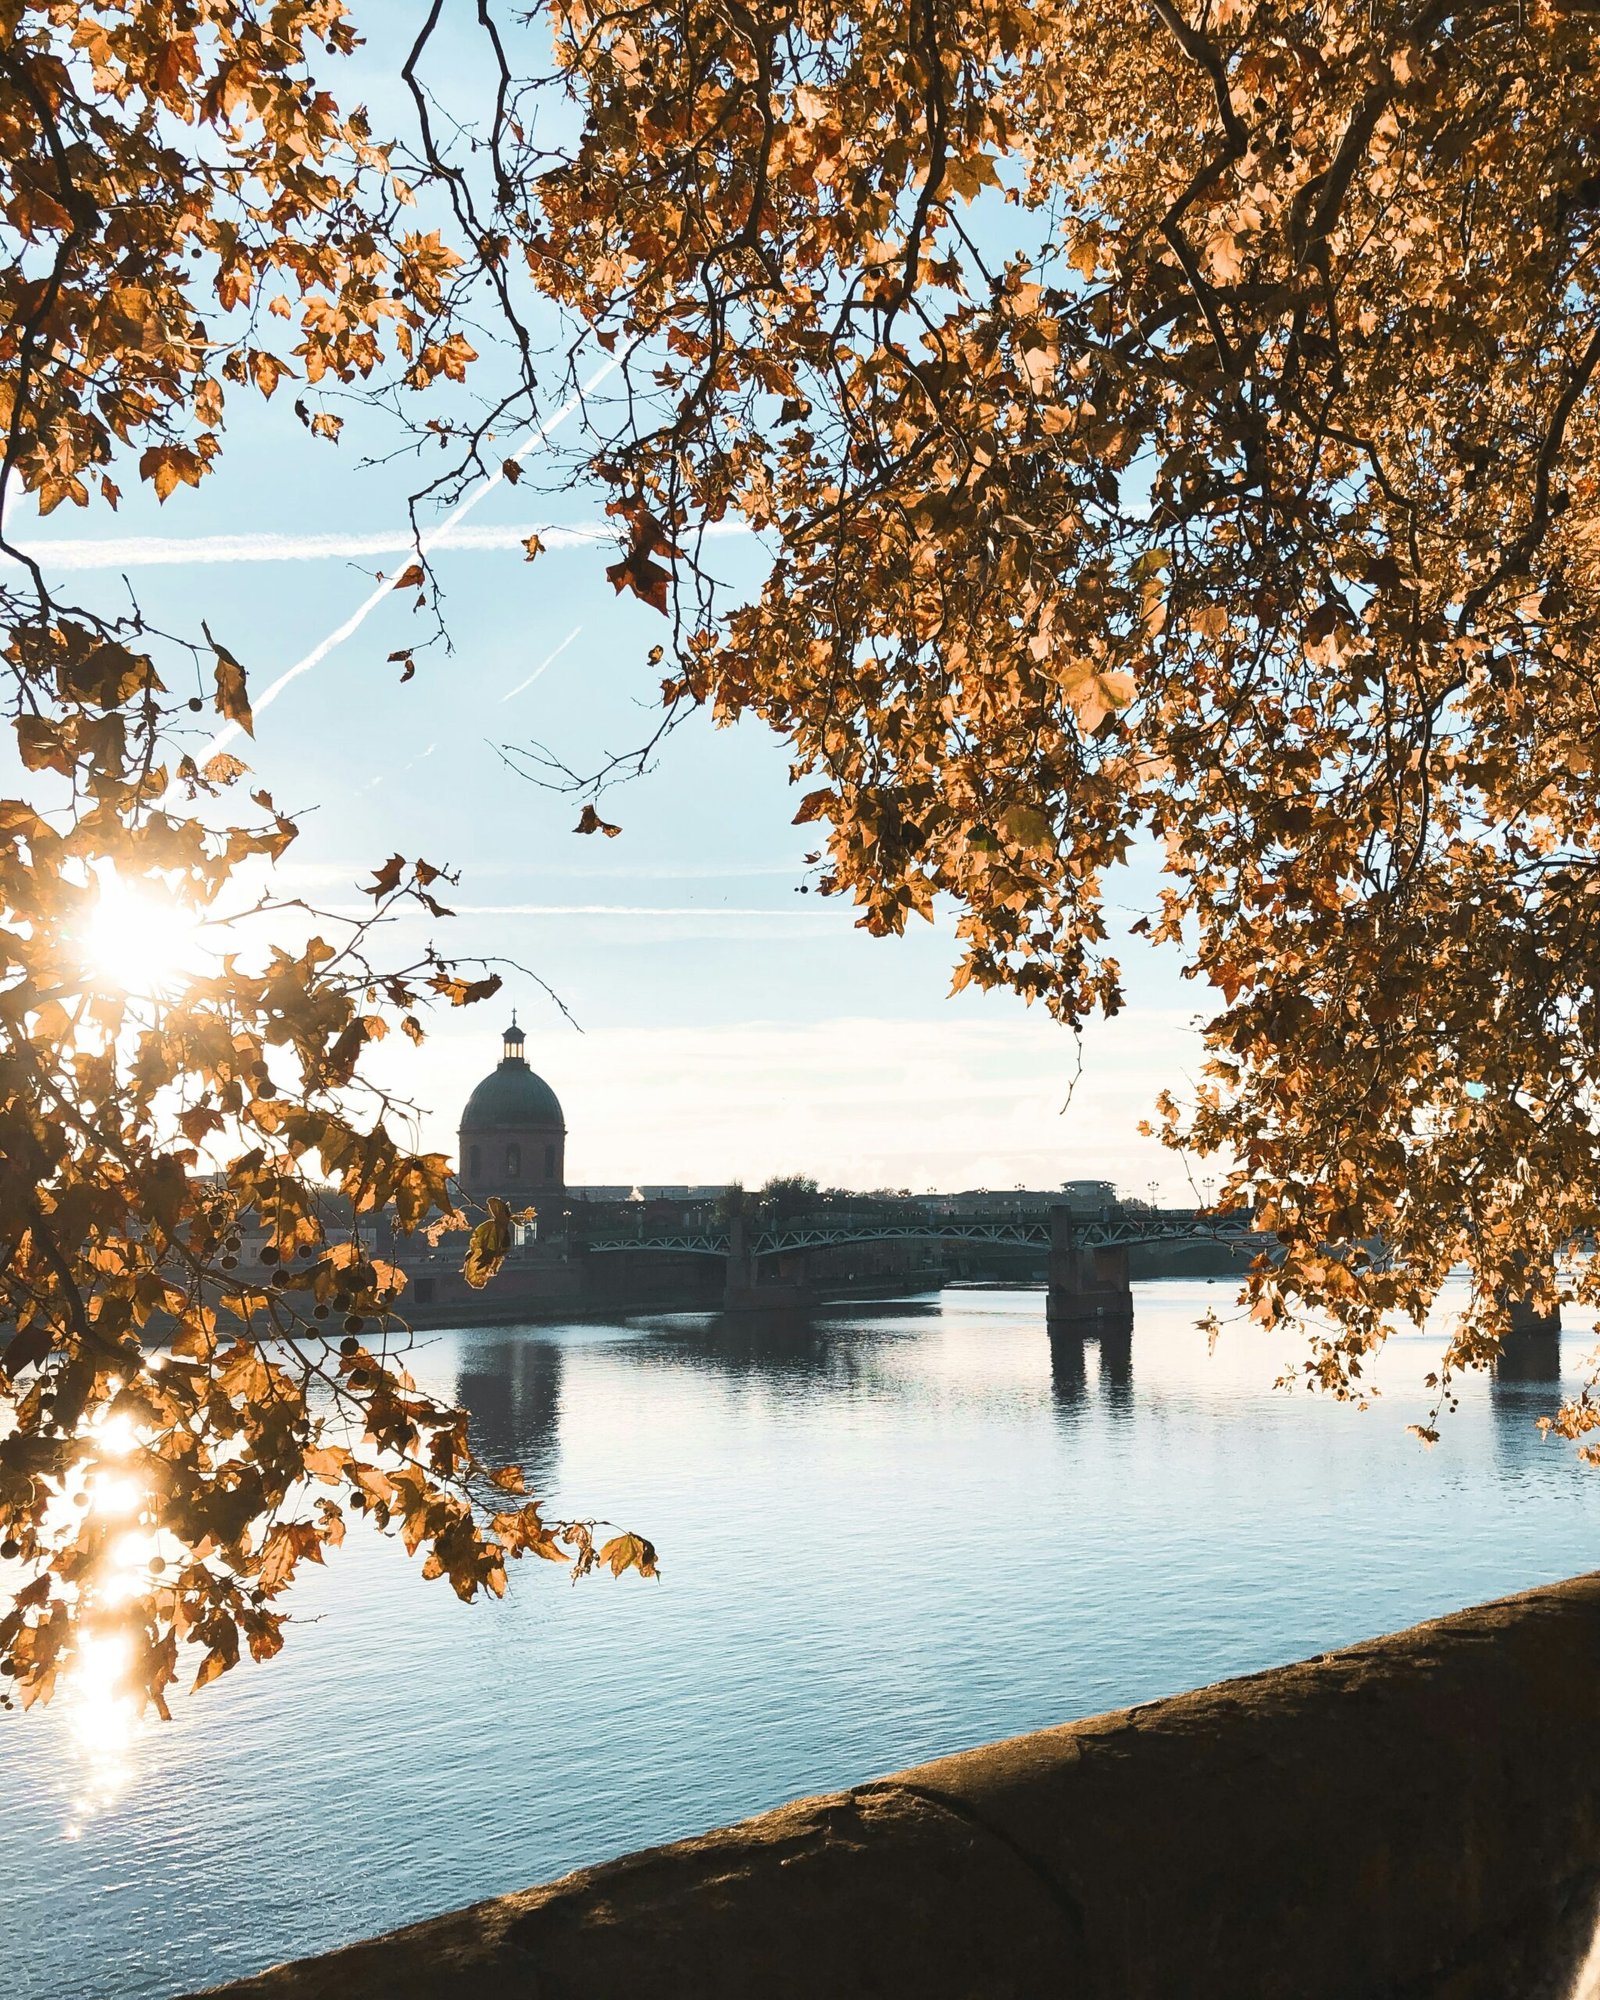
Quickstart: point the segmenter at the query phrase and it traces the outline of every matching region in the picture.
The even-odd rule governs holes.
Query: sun
[[[194,912],[175,899],[158,878],[129,883],[110,864],[97,871],[95,901],[83,934],[83,953],[86,970],[132,996],[151,998],[167,996],[197,968],[201,927]]]

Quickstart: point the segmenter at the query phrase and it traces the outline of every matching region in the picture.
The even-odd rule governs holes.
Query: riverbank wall
[[[1554,2000],[1593,2000],[1580,1977],[1600,1909],[1600,1767],[1592,1738],[1600,1673],[1600,1573],[1539,1589],[1306,1662],[971,1751],[627,1858],[215,1990],[237,2000],[806,2000]]]

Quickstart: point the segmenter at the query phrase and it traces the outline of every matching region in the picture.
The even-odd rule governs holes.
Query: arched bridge
[[[1109,1208],[1094,1216],[1059,1205],[1044,1213],[999,1218],[991,1214],[886,1216],[835,1212],[768,1222],[742,1217],[707,1227],[656,1226],[641,1215],[637,1229],[604,1231],[581,1239],[589,1253],[681,1254],[724,1258],[727,1266],[726,1304],[733,1310],[796,1302],[806,1283],[806,1253],[875,1242],[916,1242],[1033,1247],[1049,1251],[1049,1313],[1053,1323],[1132,1315],[1127,1252],[1134,1245],[1176,1242],[1243,1242],[1254,1233],[1250,1213],[1213,1214],[1191,1209]]]

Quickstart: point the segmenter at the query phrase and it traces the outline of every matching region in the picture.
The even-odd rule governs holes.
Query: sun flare
[[[153,997],[168,993],[196,968],[201,927],[195,913],[173,898],[159,882],[128,882],[110,866],[98,873],[96,899],[83,938],[84,962],[90,972],[132,996]]]
[[[71,1732],[81,1766],[81,1784],[64,1837],[78,1839],[84,1823],[117,1801],[135,1776],[134,1746],[142,1728],[139,1703],[126,1684],[131,1658],[131,1644],[122,1633],[85,1633],[64,1687]]]

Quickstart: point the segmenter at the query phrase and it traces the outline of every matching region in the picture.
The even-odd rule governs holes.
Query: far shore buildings
[[[369,1220],[352,1215],[347,1197],[329,1189],[324,1217],[332,1232],[353,1227],[407,1274],[402,1315],[417,1325],[475,1324],[649,1310],[718,1310],[732,1269],[722,1240],[732,1188],[722,1183],[569,1185],[566,1178],[566,1121],[557,1093],[526,1061],[526,1036],[514,1016],[502,1036],[499,1060],[470,1093],[459,1120],[456,1192],[470,1224],[491,1197],[534,1216],[518,1224],[507,1263],[487,1292],[469,1288],[462,1274],[463,1235],[397,1235],[387,1212]],[[1015,1245],[963,1236],[945,1240],[935,1228],[882,1228],[905,1220],[936,1224],[955,1217],[1038,1222],[1063,1203],[1082,1217],[1103,1216],[1120,1202],[1110,1181],[1077,1180],[1042,1189],[971,1188],[959,1193],[824,1190],[800,1197],[808,1214],[870,1225],[847,1240],[798,1253],[800,1276],[789,1272],[782,1247],[767,1252],[775,1307],[784,1289],[815,1298],[928,1292],[948,1281],[1041,1283],[1046,1252],[1035,1236]],[[1201,1244],[1135,1251],[1140,1276],[1230,1270],[1229,1252]],[[239,1262],[252,1271],[269,1245],[261,1224],[245,1230]],[[752,1213],[753,1191],[744,1195],[744,1214]],[[1123,1198],[1123,1211],[1146,1205]]]
[[[607,1184],[569,1188],[565,1176],[566,1125],[561,1105],[552,1086],[529,1066],[525,1056],[526,1037],[514,1014],[503,1034],[500,1061],[470,1093],[458,1127],[458,1183],[469,1205],[480,1205],[493,1195],[516,1207],[531,1205],[560,1213],[575,1201],[597,1204],[639,1200],[697,1205],[720,1198],[727,1184]],[[978,1213],[1001,1217],[1066,1202],[1075,1209],[1095,1214],[1118,1203],[1117,1191],[1109,1181],[1076,1180],[1045,1190],[977,1188],[957,1193],[915,1195],[903,1190],[891,1199],[910,1199],[931,1214]]]

